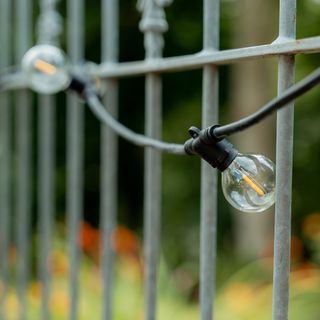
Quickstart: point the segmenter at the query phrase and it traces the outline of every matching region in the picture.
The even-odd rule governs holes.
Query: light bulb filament
[[[243,174],[242,179],[243,177],[243,179],[252,189],[256,191],[259,196],[264,196],[265,194],[265,193],[254,181],[250,179],[247,175]]]
[[[237,163],[235,163],[235,165],[237,169],[236,171],[238,171],[237,173],[238,179],[240,178],[244,180],[254,191],[256,191],[259,196],[264,196],[265,194],[264,190],[253,181],[247,174],[246,174],[242,172],[246,172],[242,166]]]
[[[49,74],[51,75],[56,73],[57,72],[57,68],[53,65],[40,59],[38,59],[34,62],[34,66],[39,70],[47,74]]]

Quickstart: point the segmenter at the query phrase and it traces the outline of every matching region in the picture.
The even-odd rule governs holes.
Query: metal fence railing
[[[320,37],[295,40],[296,0],[280,0],[279,37],[273,44],[219,51],[220,0],[203,0],[203,49],[202,53],[178,57],[162,58],[163,34],[168,27],[164,12],[164,6],[170,4],[171,0],[138,0],[138,8],[143,16],[139,25],[145,40],[145,61],[118,63],[119,49],[119,0],[101,0],[102,26],[101,64],[89,72],[105,80],[107,91],[105,103],[116,117],[118,112],[118,88],[117,79],[145,75],[145,135],[155,138],[161,138],[162,87],[161,74],[165,72],[176,72],[193,69],[203,69],[202,127],[218,122],[218,66],[274,56],[279,57],[278,78],[278,88],[279,94],[292,85],[294,78],[294,54],[320,52]],[[28,305],[26,295],[31,266],[30,237],[33,164],[32,124],[34,112],[30,93],[25,88],[21,77],[18,73],[9,73],[0,81],[3,89],[0,95],[0,232],[1,318],[6,319],[4,304],[10,276],[7,251],[12,240],[17,248],[16,285],[19,303],[20,319],[26,319]],[[37,139],[37,197],[39,242],[38,271],[41,284],[41,319],[49,319],[50,276],[48,261],[52,240],[54,211],[55,123],[56,101],[54,96],[39,96]],[[285,188],[278,187],[276,198],[273,320],[284,320],[288,318],[288,295],[289,289],[292,161],[293,126],[293,108],[288,107],[278,112],[277,123],[277,185]],[[84,132],[84,106],[71,94],[67,99],[67,154],[66,158],[67,178],[66,204],[70,266],[70,310],[69,319],[78,319],[79,282],[78,277],[81,253],[77,242],[83,210]],[[161,152],[146,147],[145,152],[144,191],[144,255],[146,267],[145,278],[145,319],[152,320],[156,318],[158,267],[159,260],[161,217]],[[117,220],[117,136],[108,128],[102,125],[101,136],[101,202],[100,207],[103,250],[102,254],[103,290],[101,298],[103,302],[103,319],[112,319],[112,300],[114,255],[110,239]],[[201,177],[200,307],[202,320],[212,319],[214,310],[217,218],[217,178],[207,163],[202,163]],[[31,46],[33,3],[28,0],[0,0],[0,37],[1,45],[0,68],[4,69],[20,62],[23,55]],[[73,65],[80,65],[84,58],[84,32],[85,6],[83,0],[67,0],[67,51]],[[56,0],[41,0],[40,5],[42,21],[38,23],[38,40],[44,42],[57,43],[60,25],[55,6]],[[14,231],[12,236],[10,226],[14,224]],[[13,183],[11,177],[15,173]]]

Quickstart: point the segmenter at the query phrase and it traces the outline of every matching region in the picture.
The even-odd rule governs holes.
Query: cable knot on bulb
[[[201,130],[199,128],[192,126],[188,131],[192,138],[185,142],[184,147],[186,154],[191,155],[198,155],[212,166],[222,172],[227,168],[238,154],[238,152],[231,143],[224,139],[217,139],[213,136],[214,126]]]

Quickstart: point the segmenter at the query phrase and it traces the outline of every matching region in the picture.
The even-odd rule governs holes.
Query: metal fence
[[[320,37],[295,40],[296,0],[280,0],[279,37],[271,44],[219,51],[219,23],[220,0],[203,0],[203,49],[200,53],[177,57],[162,58],[163,34],[168,28],[163,7],[170,4],[172,0],[138,0],[138,8],[142,15],[140,30],[144,33],[145,45],[145,61],[118,63],[119,49],[119,0],[101,0],[102,61],[100,65],[91,72],[105,80],[107,91],[105,103],[116,117],[118,110],[118,78],[145,75],[145,134],[151,137],[161,138],[162,83],[160,75],[164,72],[175,72],[194,69],[203,69],[202,127],[218,122],[218,66],[250,60],[279,56],[278,79],[278,92],[282,92],[294,82],[294,54],[320,52]],[[30,240],[32,185],[32,155],[34,146],[31,140],[32,125],[34,112],[30,92],[25,89],[19,73],[10,73],[1,83],[8,89],[0,94],[0,254],[2,291],[1,296],[1,318],[6,319],[3,306],[10,276],[7,251],[14,234],[17,251],[16,283],[20,314],[19,319],[25,319],[28,306],[26,296],[31,264]],[[288,107],[278,112],[277,121],[277,184],[275,230],[273,312],[273,320],[283,320],[288,318],[289,271],[290,265],[292,151],[293,133],[293,107]],[[54,142],[56,99],[52,96],[39,96],[37,157],[37,199],[39,244],[38,267],[42,287],[41,294],[41,319],[49,319],[50,275],[47,263],[52,242],[54,211],[54,171],[55,165]],[[67,183],[66,204],[70,265],[70,319],[78,319],[79,281],[80,251],[77,242],[83,211],[84,129],[84,106],[71,94],[67,100]],[[146,148],[145,153],[144,190],[144,239],[145,277],[145,319],[151,320],[156,318],[158,265],[160,248],[161,208],[161,152]],[[114,255],[110,241],[117,219],[117,136],[104,125],[101,132],[101,195],[101,213],[102,239],[104,250],[102,256],[103,284],[103,319],[112,319],[112,300]],[[217,217],[217,177],[206,163],[202,163],[201,172],[200,308],[202,320],[212,319],[215,299],[215,280]],[[19,63],[23,55],[32,46],[32,2],[25,0],[0,0],[1,70]],[[78,65],[84,60],[84,27],[85,11],[84,0],[67,0],[67,32],[68,54],[73,64]],[[57,43],[61,27],[54,0],[41,0],[40,5],[41,12],[38,22],[38,42]],[[16,90],[14,100],[9,90]],[[15,172],[13,185],[11,176]]]

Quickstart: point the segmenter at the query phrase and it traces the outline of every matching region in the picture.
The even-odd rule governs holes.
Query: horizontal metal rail
[[[93,75],[101,77],[112,77],[116,78],[141,75],[154,72],[173,72],[190,70],[200,68],[207,64],[224,65],[257,59],[261,59],[271,57],[288,54],[288,55],[304,53],[313,53],[320,52],[320,37],[314,37],[297,40],[288,40],[284,38],[279,38],[271,44],[235,49],[231,49],[218,51],[210,50],[204,50],[197,54],[166,58],[158,59],[150,61],[132,62],[128,62],[117,64],[107,64],[98,66],[97,70]]]
[[[211,50],[205,50],[195,54],[173,57],[153,59],[152,60],[116,63],[103,63],[88,71],[89,74],[103,78],[119,78],[137,76],[152,73],[158,73],[184,71],[201,68],[205,65],[209,64],[222,65],[226,65],[245,61],[261,59],[283,55],[307,54],[320,52],[320,36],[295,40],[283,38],[279,38],[271,44],[267,44],[256,46],[217,51]],[[19,73],[12,74],[3,76],[0,80],[0,91],[12,90],[26,88],[26,83],[25,78]],[[81,72],[86,73],[85,68]]]

